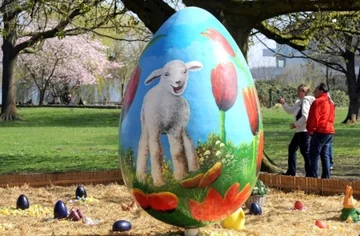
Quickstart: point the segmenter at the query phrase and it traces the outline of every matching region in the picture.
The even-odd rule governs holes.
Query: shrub
[[[349,103],[349,98],[347,94],[343,91],[339,90],[331,90],[329,93],[336,106],[341,107],[348,107]]]
[[[253,190],[251,194],[252,195],[258,195],[263,196],[269,193],[270,190],[269,189],[260,179],[257,179],[257,181]]]
[[[267,80],[265,81],[255,81],[255,85],[257,90],[260,103],[261,107],[273,107],[280,100],[280,96],[284,98],[288,104],[294,104],[297,99],[297,88],[289,85],[280,83],[274,80]],[[338,90],[331,90],[330,95],[336,106],[341,107],[347,107],[349,104],[349,100],[348,96],[344,91]]]
[[[297,97],[297,89],[294,87],[288,85],[284,85],[274,80],[268,80],[266,81],[256,81],[255,84],[258,94],[261,106],[266,107],[271,107],[277,103],[279,102],[280,96],[284,98],[289,104],[294,103]]]

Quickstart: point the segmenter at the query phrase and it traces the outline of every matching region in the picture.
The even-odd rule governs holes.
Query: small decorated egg
[[[125,220],[118,220],[120,221],[116,221],[113,225],[112,230],[114,231],[118,231],[122,232],[131,230],[132,226],[131,223]]]
[[[82,185],[79,185],[76,189],[76,190],[75,194],[76,198],[85,198],[87,197],[87,193],[85,189]]]
[[[262,210],[261,206],[257,203],[253,202],[254,203],[251,203],[249,210],[249,214],[257,215],[261,215],[262,214]]]
[[[16,203],[16,207],[17,209],[21,209],[23,210],[28,209],[30,205],[27,197],[23,194],[21,194],[18,198]]]
[[[252,77],[246,61],[236,43],[224,26],[211,13],[196,7],[189,7],[175,13],[159,29],[142,53],[130,79],[125,92],[121,114],[120,139],[120,160],[123,179],[136,202],[148,213],[157,219],[170,224],[187,228],[195,228],[223,220],[239,209],[250,195],[260,170],[263,150],[263,128],[258,97]]]
[[[299,210],[303,210],[304,209],[304,205],[299,201],[296,201],[294,204],[294,209]]]
[[[315,222],[315,226],[317,226],[319,228],[327,228],[327,226],[324,222],[320,220],[316,220]]]
[[[59,200],[60,201],[57,201],[54,207],[54,218],[59,219],[66,218],[68,214],[67,208],[63,201]]]

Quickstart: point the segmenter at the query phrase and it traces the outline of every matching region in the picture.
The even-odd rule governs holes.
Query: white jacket
[[[306,132],[306,124],[308,117],[310,107],[312,103],[315,99],[313,96],[306,96],[302,99],[297,100],[293,106],[289,106],[286,102],[282,105],[285,111],[290,114],[293,114],[295,127],[296,127],[295,132]],[[297,120],[296,121],[296,117],[301,107],[301,103],[302,105],[302,117]]]

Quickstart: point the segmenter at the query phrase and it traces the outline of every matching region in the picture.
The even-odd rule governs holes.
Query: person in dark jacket
[[[314,92],[315,100],[312,104],[310,108],[307,124],[307,129],[310,136],[311,134],[310,149],[309,153],[310,155],[310,173],[309,177],[318,178],[318,167],[319,157],[320,155],[322,166],[322,173],[321,177],[326,179],[330,178],[330,162],[331,148],[333,136],[335,132],[334,126],[335,114],[335,107],[333,103],[328,95],[328,91],[327,87],[324,83],[321,83],[315,88]]]

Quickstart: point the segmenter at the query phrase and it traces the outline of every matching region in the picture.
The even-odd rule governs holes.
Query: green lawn
[[[118,130],[120,109],[112,109],[31,108],[19,108],[19,112],[25,121],[5,122],[0,122],[0,174],[27,172],[58,172],[115,169],[119,168],[118,151]],[[347,109],[337,108],[336,133],[334,142],[335,166],[333,174],[338,175],[360,176],[360,125],[344,125],[340,123],[344,119]],[[287,167],[287,147],[293,134],[288,125],[292,122],[292,117],[284,112],[281,108],[263,109],[263,114],[265,137],[265,153],[283,168]],[[300,154],[298,163],[300,171],[304,165]]]
[[[20,108],[19,112],[25,121],[5,122],[0,122],[0,174],[22,172],[62,172],[69,171],[114,169],[119,167],[118,158],[118,130],[120,109],[82,109],[60,108]]]
[[[347,113],[347,108],[336,108],[336,117],[334,143],[334,160],[335,164],[333,174],[338,175],[349,176],[360,175],[360,125],[345,125],[341,123],[344,119]],[[264,109],[263,112],[264,132],[265,142],[265,153],[269,156],[279,165],[285,169],[287,166],[287,147],[295,131],[289,129],[289,124],[293,122],[292,116],[287,114],[281,107],[280,108]],[[298,151],[298,167],[303,169],[303,159],[300,153]]]

